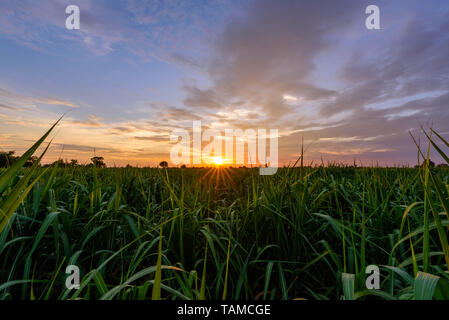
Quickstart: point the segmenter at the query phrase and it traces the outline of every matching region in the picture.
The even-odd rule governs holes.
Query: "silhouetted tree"
[[[0,152],[0,167],[2,168],[9,167],[13,162],[19,158],[14,155],[15,153],[15,151],[10,151],[6,152]]]
[[[163,168],[167,168],[168,166],[168,162],[166,161],[161,161],[159,165],[159,166]]]
[[[180,166],[182,167],[180,168],[186,168],[186,165],[184,164]]]
[[[419,164],[414,166],[414,168],[418,168],[427,166],[427,160],[424,160],[420,166]],[[433,168],[435,167],[435,163],[429,159],[429,168]]]
[[[26,162],[24,165],[24,167],[31,167],[38,159],[38,157],[36,156],[31,156]]]
[[[66,167],[67,165],[66,161],[65,163],[63,159],[57,159],[59,160],[55,161],[50,165],[55,166],[57,166],[61,168]]]
[[[429,159],[428,166],[429,164],[429,168],[433,168],[435,167],[435,163]],[[427,164],[427,160],[424,160],[422,164],[422,165],[424,168]]]
[[[71,159],[70,162],[70,166],[74,167],[79,165],[78,160],[74,159]]]
[[[101,168],[105,168],[106,166],[105,161],[104,163],[104,159],[103,157],[99,157],[95,156],[96,157],[91,158],[92,164],[97,167]]]

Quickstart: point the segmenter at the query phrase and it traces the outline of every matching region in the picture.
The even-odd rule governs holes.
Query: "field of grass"
[[[20,164],[3,171],[0,180],[0,299],[298,299],[449,299],[449,277],[448,214],[449,170],[445,168],[361,168],[341,166],[281,168],[274,176],[260,176],[257,169],[207,169],[69,168],[20,168]],[[66,290],[66,265],[77,265],[81,271],[81,285],[79,290]],[[366,265],[380,266],[380,290],[366,290]]]

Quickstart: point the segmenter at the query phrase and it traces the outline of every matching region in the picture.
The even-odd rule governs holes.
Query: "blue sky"
[[[295,160],[302,137],[308,145],[308,159],[351,162],[356,158],[365,163],[415,163],[416,150],[407,132],[412,129],[417,134],[420,125],[432,125],[444,135],[448,133],[449,71],[449,3],[445,1],[362,1],[352,0],[330,1],[276,1],[262,0],[242,1],[220,0],[213,1],[51,0],[3,0],[0,6],[0,148],[20,153],[63,113],[68,111],[45,161],[53,161],[60,157],[88,162],[95,148],[111,164],[153,165],[168,157],[170,148],[169,135],[174,128],[189,127],[193,120],[200,120],[208,128],[278,128],[281,133],[279,156],[282,164]],[[381,14],[381,30],[366,30],[364,9],[370,4],[379,5]],[[81,30],[65,29],[65,7],[72,4],[80,6]]]

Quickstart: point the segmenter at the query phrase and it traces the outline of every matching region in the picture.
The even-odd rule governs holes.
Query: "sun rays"
[[[237,188],[237,185],[233,179],[230,173],[231,167],[224,166],[225,159],[218,157],[214,157],[213,162],[214,166],[207,168],[207,170],[198,181],[198,184],[203,185],[211,186],[212,185],[216,188],[225,186],[230,184],[233,188]]]

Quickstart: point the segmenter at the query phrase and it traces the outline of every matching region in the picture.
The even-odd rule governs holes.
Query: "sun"
[[[218,166],[222,165],[223,163],[223,158],[221,157],[213,157],[212,159],[214,164]]]

